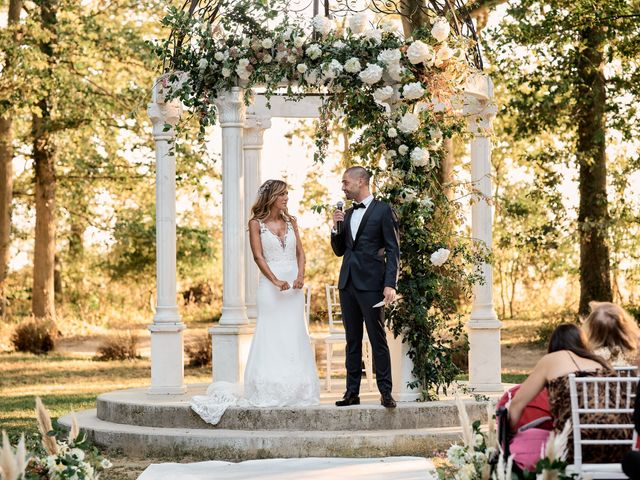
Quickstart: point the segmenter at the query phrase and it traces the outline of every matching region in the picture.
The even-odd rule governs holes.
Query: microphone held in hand
[[[338,234],[341,234],[342,232],[342,226],[343,222],[341,221],[337,221],[336,224],[336,230]],[[343,211],[343,208],[344,204],[342,201],[338,201],[336,205],[337,210],[342,211]]]

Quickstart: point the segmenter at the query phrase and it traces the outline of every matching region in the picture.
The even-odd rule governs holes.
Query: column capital
[[[153,135],[155,140],[169,140],[175,138],[175,126],[181,117],[182,111],[182,106],[178,101],[173,101],[168,103],[149,103],[147,109],[147,113],[151,120],[153,125]]]
[[[476,136],[490,136],[493,131],[493,121],[497,114],[498,110],[497,104],[490,99],[486,100],[481,100],[475,97],[468,97],[465,101],[463,108],[463,114],[466,118],[469,132]]]
[[[221,128],[230,127],[240,127],[244,126],[246,112],[246,108],[244,100],[244,90],[239,87],[233,87],[229,90],[223,92],[218,96],[214,100],[217,107],[220,124]]]
[[[258,116],[252,113],[248,113],[244,124],[243,147],[245,149],[261,149],[264,142],[264,131],[271,127],[271,117],[265,116]]]

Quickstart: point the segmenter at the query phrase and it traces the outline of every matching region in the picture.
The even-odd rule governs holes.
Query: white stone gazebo
[[[219,324],[210,328],[213,345],[213,377],[214,381],[242,382],[256,315],[256,295],[258,272],[249,249],[247,229],[250,202],[261,183],[260,162],[264,135],[271,125],[271,118],[316,118],[321,101],[320,96],[305,96],[301,101],[292,101],[283,96],[272,96],[268,109],[266,98],[256,93],[252,106],[245,107],[242,88],[236,87],[216,99],[222,138],[223,224],[223,307]],[[185,392],[183,365],[183,332],[186,327],[182,322],[176,302],[176,234],[175,159],[171,147],[175,134],[174,128],[182,112],[181,104],[164,101],[169,75],[163,75],[156,83],[148,112],[153,124],[153,133],[156,145],[157,297],[156,313],[149,329],[151,333],[151,379],[150,394],[181,394]],[[491,174],[491,145],[489,134],[496,109],[493,100],[493,86],[489,76],[477,74],[470,78],[465,90],[464,111],[472,138],[470,146],[472,181],[479,197],[472,207],[472,237],[492,247]],[[484,282],[475,286],[473,306],[467,326],[470,344],[469,367],[469,387],[479,392],[501,392],[500,324],[493,306],[491,265],[486,264],[482,267]],[[401,401],[413,400],[419,395],[406,386],[411,379],[412,361],[406,356],[407,346],[390,334],[394,388],[394,396]]]

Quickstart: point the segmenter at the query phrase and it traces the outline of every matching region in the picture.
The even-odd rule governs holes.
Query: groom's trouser
[[[362,354],[363,322],[366,326],[369,340],[371,344],[378,388],[381,393],[391,393],[392,388],[390,355],[384,325],[384,311],[382,307],[372,308],[373,305],[379,303],[383,298],[383,291],[364,291],[355,289],[350,279],[345,288],[340,290],[340,300],[342,312],[342,318],[345,329],[347,345],[346,349],[347,391],[355,394],[359,393],[362,371]]]

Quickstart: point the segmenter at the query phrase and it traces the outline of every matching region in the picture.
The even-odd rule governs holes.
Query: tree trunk
[[[0,320],[6,316],[6,281],[8,273],[11,226],[11,218],[13,190],[13,170],[12,166],[13,156],[13,126],[10,112],[6,112],[0,119]],[[7,24],[9,28],[20,21],[20,12],[22,8],[22,0],[10,0]],[[5,73],[11,66],[11,59],[8,53],[4,67]],[[19,41],[17,34],[13,35],[14,42]]]
[[[51,128],[52,106],[55,95],[50,92],[43,91],[43,97],[37,104],[40,111],[33,115],[32,126],[33,148],[33,156],[35,168],[35,201],[36,219],[34,257],[32,305],[32,312],[35,317],[55,320],[54,270],[55,266],[56,202],[55,203],[56,184],[55,167],[56,149],[53,139]],[[57,0],[50,0],[40,3],[40,15],[43,28],[51,32],[51,37],[40,45],[40,49],[47,56],[50,66],[56,62],[53,46],[56,36],[57,9],[58,5]]]
[[[577,132],[577,157],[579,165],[579,185],[580,199],[578,219],[578,225],[580,241],[580,294],[579,313],[583,315],[589,314],[589,301],[612,301],[608,239],[608,204],[606,186],[606,174],[605,114],[606,98],[604,67],[604,36],[600,27],[588,28],[581,32],[581,40],[585,47],[577,63],[580,101],[576,110]]]

